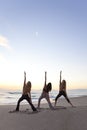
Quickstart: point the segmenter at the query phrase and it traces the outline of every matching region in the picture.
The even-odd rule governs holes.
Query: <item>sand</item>
[[[65,99],[59,99],[58,103],[57,104],[57,108],[56,106],[55,110],[50,110],[48,106],[48,104],[41,104],[41,109],[36,113],[32,112],[32,111],[29,105],[21,105],[20,110],[20,112],[9,113],[9,111],[13,110],[15,109],[15,105],[11,106],[13,105],[5,106],[7,105],[0,106],[0,130],[87,130],[87,97],[85,96],[83,97],[79,97],[70,99],[71,101],[75,106],[76,107],[71,107],[67,102]],[[25,110],[28,109],[30,110]]]

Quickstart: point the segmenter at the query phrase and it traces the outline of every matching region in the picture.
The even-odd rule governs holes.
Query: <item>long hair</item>
[[[27,83],[27,87],[31,88],[31,82],[29,80]]]
[[[51,91],[52,89],[52,84],[49,82],[47,85],[47,92]]]
[[[62,87],[66,87],[66,81],[64,80],[62,80]]]

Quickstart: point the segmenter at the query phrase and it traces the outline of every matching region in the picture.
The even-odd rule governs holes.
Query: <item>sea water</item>
[[[22,93],[21,91],[13,91],[9,90],[11,91],[7,90],[0,90],[0,105],[16,105],[19,98],[21,97]],[[69,98],[72,97],[76,97],[87,96],[87,89],[75,89],[71,90],[67,90],[67,94]],[[39,96],[40,97],[42,91],[40,90],[32,90],[31,93],[32,102],[35,103],[39,102],[38,101]],[[52,93],[51,91],[49,95],[50,95],[51,102],[52,101],[53,101],[57,95],[58,94],[58,90],[52,90]],[[23,103],[21,104],[25,104],[28,102],[25,100],[21,102]],[[47,101],[44,99],[40,102],[44,103]],[[62,96],[61,98],[63,98]]]

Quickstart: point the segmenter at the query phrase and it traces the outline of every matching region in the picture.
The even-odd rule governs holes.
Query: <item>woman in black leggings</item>
[[[64,96],[65,98],[68,102],[68,104],[69,102],[71,106],[73,106],[68,97],[66,91],[66,81],[64,80],[61,81],[61,77],[62,71],[60,71],[60,77],[59,90],[59,94],[56,96],[55,101],[55,107],[57,102],[57,101],[59,97]]]
[[[31,96],[31,82],[29,80],[26,84],[26,72],[24,72],[24,80],[23,91],[22,95],[19,99],[17,104],[16,111],[19,111],[20,102],[24,100],[24,99],[27,100],[31,107],[33,111],[37,111],[33,104],[32,105]]]

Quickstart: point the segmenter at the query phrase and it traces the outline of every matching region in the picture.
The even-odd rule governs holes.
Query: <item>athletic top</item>
[[[43,89],[43,91],[47,93],[52,90],[52,86],[51,83],[48,83]]]
[[[44,89],[43,87],[43,91],[47,93],[50,91],[47,89],[47,85]]]

